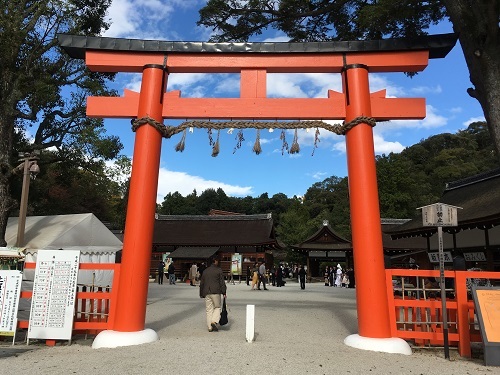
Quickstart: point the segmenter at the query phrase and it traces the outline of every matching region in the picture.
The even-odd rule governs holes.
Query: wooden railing
[[[442,305],[439,288],[426,288],[424,280],[430,276],[439,281],[439,270],[432,270],[387,269],[386,274],[386,280],[392,336],[412,341],[417,345],[442,346],[444,341],[442,318]],[[449,285],[446,290],[447,294],[446,306],[450,346],[456,346],[460,355],[466,357],[471,357],[471,342],[482,342],[477,321],[475,319],[475,308],[470,290],[467,285],[467,279],[475,279],[488,280],[495,284],[500,282],[500,272],[466,271],[445,271],[445,277]],[[395,287],[392,280],[403,281]]]
[[[117,291],[120,269],[120,264],[110,263],[80,263],[79,270],[109,270],[113,271],[113,275],[112,284],[108,287],[96,287],[92,285],[78,285],[76,294],[75,313],[73,327],[73,334],[82,333],[94,335],[104,330],[111,329],[113,325]],[[30,290],[22,290],[20,299],[31,299],[33,292]],[[18,328],[25,329],[29,329],[29,320],[18,320]],[[25,269],[36,269],[36,263],[25,263]],[[56,340],[46,340],[47,345],[54,345]]]

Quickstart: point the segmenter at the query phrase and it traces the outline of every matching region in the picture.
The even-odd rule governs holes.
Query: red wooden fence
[[[108,287],[95,287],[91,285],[78,285],[76,295],[75,314],[73,328],[73,333],[96,334],[103,330],[112,329],[114,316],[120,269],[120,264],[110,263],[80,263],[79,270],[113,270],[113,276],[112,285]],[[31,299],[33,291],[22,290],[20,299]],[[27,329],[29,326],[29,320],[18,320],[18,328]],[[25,269],[36,269],[36,263],[25,263]],[[48,345],[54,345],[56,340],[46,340]]]
[[[399,337],[413,342],[417,345],[442,346],[444,341],[442,319],[442,306],[439,289],[429,289],[425,287],[424,278],[433,277],[439,281],[439,270],[431,270],[387,269],[386,274],[386,279],[391,325],[391,333],[393,337]],[[460,355],[466,357],[471,357],[471,342],[482,342],[477,321],[475,319],[475,308],[470,290],[467,285],[467,279],[475,279],[488,280],[494,284],[500,282],[500,272],[458,271],[445,271],[445,277],[453,287],[448,287],[446,305],[450,346],[456,346]],[[395,287],[392,280],[399,280],[404,281]]]

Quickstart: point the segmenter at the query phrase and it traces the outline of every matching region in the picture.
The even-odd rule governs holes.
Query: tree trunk
[[[468,89],[469,95],[478,100],[483,110],[490,134],[494,144],[497,157],[500,163],[500,38],[499,26],[500,0],[443,0],[455,32],[459,33],[459,39],[470,74],[470,78],[473,88]]]
[[[13,145],[13,119],[0,118],[0,123],[0,247],[6,246],[5,235],[8,217],[10,212],[15,205],[15,204],[10,195],[10,180],[12,173],[12,166],[10,160],[10,155]]]

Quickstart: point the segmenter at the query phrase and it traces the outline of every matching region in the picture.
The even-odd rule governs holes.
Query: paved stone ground
[[[355,289],[349,289],[326,287],[320,283],[307,284],[306,289],[301,291],[296,281],[289,280],[285,287],[279,288],[270,286],[268,291],[253,291],[244,283],[228,284],[229,325],[220,328],[220,332],[209,333],[205,325],[204,301],[198,297],[199,288],[179,283],[175,285],[150,283],[145,327],[158,331],[160,340],[154,343],[113,349],[91,349],[92,339],[75,338],[70,346],[63,342],[52,348],[36,342],[27,347],[20,341],[13,348],[5,340],[0,346],[0,374],[151,374],[162,373],[179,375],[212,373],[225,374],[254,374],[258,372],[268,374],[434,374],[438,375],[457,374],[500,374],[500,367],[485,367],[481,358],[462,359],[453,348],[450,360],[444,359],[443,349],[415,349],[411,356],[373,352],[351,348],[343,344],[344,337],[357,332]],[[255,304],[255,326],[256,340],[251,343],[245,341],[246,304]]]

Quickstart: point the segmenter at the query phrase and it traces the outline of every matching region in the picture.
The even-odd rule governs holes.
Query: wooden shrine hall
[[[452,258],[456,255],[464,256],[466,268],[478,268],[489,271],[500,271],[500,168],[446,184],[445,190],[439,202],[463,208],[457,211],[458,221],[458,226],[443,228],[443,243],[444,251],[450,253]],[[416,238],[424,238],[427,243],[427,250],[429,254],[437,254],[438,250],[437,229],[433,227],[423,227],[421,215],[406,223],[394,228],[387,232],[393,239]],[[445,261],[445,267],[452,267],[451,261]],[[437,262],[433,262],[436,267]]]
[[[353,249],[352,241],[337,234],[326,219],[319,230],[309,237],[300,243],[291,246],[292,250],[305,256],[309,277],[322,277],[324,271],[320,265],[325,262],[342,264],[344,268],[351,268],[354,266]],[[424,238],[409,238],[393,239],[386,232],[394,229],[409,221],[409,219],[389,219],[381,218],[382,234],[382,241],[386,268],[390,268],[395,264],[401,265],[406,259],[417,254],[426,252],[426,242]]]
[[[238,253],[242,255],[242,277],[246,277],[247,266],[253,267],[254,263],[260,260],[265,260],[267,269],[272,266],[273,258],[272,250],[278,250],[282,248],[275,237],[275,229],[271,214],[246,215],[242,214],[218,214],[206,215],[155,215],[153,242],[153,250],[151,264],[151,273],[156,273],[157,265],[164,253],[173,260],[176,271],[176,276],[183,278],[187,273],[191,263],[206,263],[216,252],[221,260],[220,264],[226,276],[229,277],[232,255]]]

